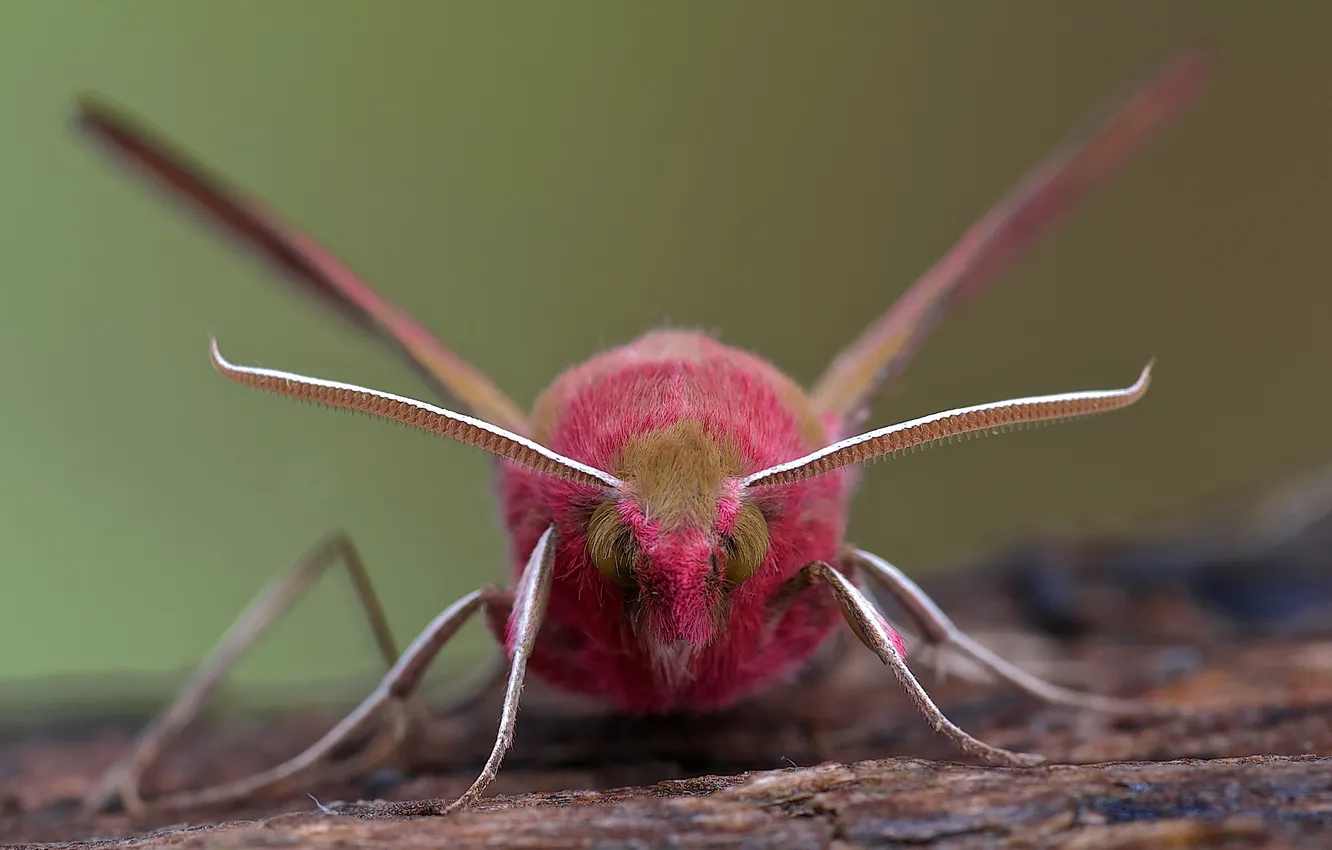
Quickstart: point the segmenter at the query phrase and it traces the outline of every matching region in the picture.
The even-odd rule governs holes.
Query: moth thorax
[[[664,528],[685,526],[708,527],[716,521],[718,501],[724,483],[739,476],[741,469],[740,456],[729,439],[719,441],[706,433],[701,422],[693,419],[683,419],[671,425],[630,439],[621,450],[614,472],[630,485],[647,521]]]

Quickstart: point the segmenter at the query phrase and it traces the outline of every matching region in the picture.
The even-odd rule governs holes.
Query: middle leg
[[[1038,698],[1049,702],[1125,716],[1147,714],[1158,710],[1147,702],[1120,699],[1075,691],[1047,682],[1007,661],[959,629],[924,591],[899,569],[885,560],[866,551],[855,549],[849,554],[853,562],[864,570],[875,584],[887,591],[903,608],[922,632],[922,640],[937,649],[954,649],[1001,679]]]

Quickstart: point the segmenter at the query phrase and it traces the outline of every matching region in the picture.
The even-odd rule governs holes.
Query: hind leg
[[[982,645],[958,628],[924,591],[900,570],[885,560],[862,550],[853,550],[849,556],[877,585],[887,591],[908,614],[922,632],[921,638],[936,649],[956,651],[1006,682],[1044,701],[1121,715],[1138,715],[1151,713],[1157,709],[1147,703],[1079,692],[1050,683],[1023,670]]]
[[[345,566],[385,665],[392,666],[399,655],[384,612],[356,547],[348,535],[340,532],[329,535],[265,588],[236,619],[205,662],[197,668],[166,709],[153,719],[139,734],[128,753],[107,770],[84,802],[84,813],[98,812],[118,797],[129,813],[140,813],[146,808],[138,790],[142,777],[155,764],[170,741],[192,722],[226,677],[230,670],[261,637],[331,566],[340,563]],[[406,728],[405,715],[394,726]]]

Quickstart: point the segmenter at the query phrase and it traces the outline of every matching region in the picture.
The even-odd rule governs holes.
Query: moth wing
[[[83,129],[145,172],[252,251],[274,264],[297,289],[331,307],[358,327],[394,344],[437,393],[465,408],[471,414],[519,434],[526,434],[529,426],[522,411],[482,373],[462,359],[401,310],[381,296],[310,235],[285,222],[275,214],[224,181],[122,109],[97,96],[85,95],[78,104],[78,120]]]
[[[842,423],[843,431],[859,425],[880,390],[899,375],[947,312],[977,293],[1002,274],[1014,260],[1076,205],[1102,184],[1130,157],[1158,135],[1177,115],[1199,98],[1210,74],[1210,55],[1200,47],[1181,54],[1112,108],[1097,116],[1031,172],[966,232],[948,253],[922,276],[874,323],[834,359],[810,392],[816,409]]]

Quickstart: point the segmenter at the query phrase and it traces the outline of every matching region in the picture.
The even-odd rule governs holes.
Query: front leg
[[[446,815],[465,807],[478,798],[497,774],[505,754],[512,744],[515,732],[519,702],[525,681],[527,664],[533,652],[547,610],[554,571],[555,555],[555,530],[553,526],[544,532],[530,556],[515,594],[516,599],[510,620],[506,644],[511,653],[507,683],[496,737],[490,754],[482,770],[471,786],[456,800],[436,799],[404,803],[393,803],[377,808],[380,814],[400,816]],[[431,641],[427,631],[408,650],[381,686],[382,691],[404,699],[413,693],[438,649]],[[503,602],[493,594],[486,601],[492,606]]]
[[[936,731],[950,738],[959,749],[995,764],[1010,766],[1035,766],[1045,760],[1039,755],[1016,752],[990,745],[970,735],[950,721],[937,706],[906,664],[900,645],[901,639],[870,600],[846,575],[824,562],[814,562],[804,568],[812,580],[825,584],[835,597],[848,624],[859,639],[889,667],[917,709]]]

